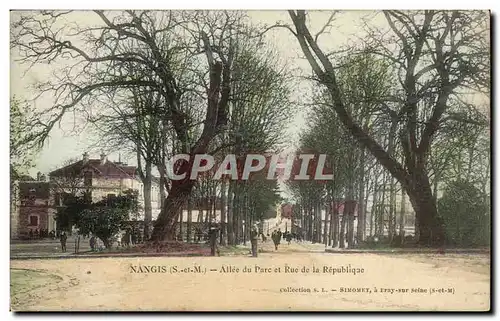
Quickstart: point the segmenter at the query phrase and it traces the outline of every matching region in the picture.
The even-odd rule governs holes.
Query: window
[[[30,215],[29,218],[29,226],[38,226],[38,216],[34,215]]]

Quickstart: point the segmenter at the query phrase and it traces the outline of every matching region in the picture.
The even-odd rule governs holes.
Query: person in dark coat
[[[275,229],[275,231],[273,231],[271,237],[275,246],[275,250],[278,250],[279,241],[278,238],[278,233]]]
[[[278,229],[277,234],[277,238],[278,242],[277,240],[278,245],[280,244],[281,240],[283,234],[280,229]]]
[[[61,232],[60,239],[61,244],[62,252],[66,252],[66,248],[67,236],[66,232],[62,231],[64,232]]]
[[[94,252],[96,248],[96,241],[95,236],[91,236],[90,241],[89,239],[90,248],[91,246],[91,251]]]
[[[252,257],[257,257],[257,247],[259,232],[257,224],[254,224],[251,230],[251,243]]]

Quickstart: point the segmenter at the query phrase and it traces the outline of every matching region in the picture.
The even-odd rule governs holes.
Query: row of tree
[[[258,219],[265,209],[279,201],[276,182],[209,182],[168,179],[168,160],[175,154],[190,154],[190,160],[175,163],[177,173],[190,172],[196,154],[210,154],[222,158],[230,152],[243,158],[250,153],[279,152],[283,146],[286,123],[293,112],[291,101],[292,78],[286,65],[262,35],[274,28],[285,28],[293,34],[313,72],[314,94],[308,128],[300,138],[300,150],[327,154],[336,179],[325,184],[311,182],[289,184],[311,231],[323,231],[323,238],[329,235],[330,243],[343,245],[365,240],[368,217],[370,234],[382,234],[388,228],[390,238],[403,229],[406,195],[415,213],[419,244],[438,245],[445,240],[445,227],[438,213],[437,194],[444,183],[464,176],[468,182],[478,182],[480,191],[487,194],[489,161],[487,117],[472,97],[489,94],[489,15],[484,12],[442,11],[383,11],[388,28],[377,29],[367,24],[365,39],[329,54],[320,44],[335,20],[334,14],[317,33],[310,28],[306,11],[288,11],[292,24],[278,23],[272,26],[257,26],[242,12],[218,11],[142,11],[104,12],[99,10],[82,15],[98,17],[92,25],[66,22],[83,13],[55,11],[19,14],[12,24],[12,45],[17,49],[21,62],[33,65],[58,61],[62,67],[54,71],[55,76],[37,85],[42,94],[56,94],[53,106],[32,118],[33,141],[43,144],[54,126],[70,111],[82,112],[109,146],[127,146],[136,156],[144,186],[146,221],[144,234],[154,240],[173,239],[182,209],[198,194],[220,195],[222,220],[229,222],[224,232],[230,244],[242,240],[242,223]],[[162,210],[150,234],[151,210],[150,204],[153,169],[159,171],[163,199]],[[341,223],[334,207],[327,206],[339,200],[358,201],[358,230],[354,232],[354,207],[349,205]],[[329,233],[317,212],[326,206],[329,214]],[[396,218],[398,194],[401,199],[400,219]],[[321,238],[320,232],[314,232],[315,241]]]
[[[309,239],[342,247],[369,240],[387,235],[389,243],[403,243],[407,216],[406,197],[408,196],[415,213],[415,234],[421,245],[439,245],[446,241],[453,243],[459,233],[464,240],[460,245],[478,245],[471,239],[480,237],[485,245],[489,239],[488,209],[490,158],[487,106],[470,103],[471,96],[489,92],[489,51],[487,39],[488,17],[484,13],[427,11],[411,12],[383,12],[389,26],[388,33],[370,29],[361,45],[349,48],[341,54],[326,56],[306,26],[305,12],[290,13],[296,29],[295,34],[318,79],[319,84],[309,117],[310,127],[301,136],[300,148],[314,148],[317,152],[329,155],[335,179],[326,185],[290,182],[289,186],[298,201],[302,213],[309,225],[318,224],[316,229],[309,228]],[[464,226],[475,226],[476,231],[472,233],[450,229],[456,219]],[[346,201],[341,221],[337,206],[331,206],[340,201]],[[465,193],[471,197],[456,199],[454,193]],[[357,230],[354,231],[355,209],[353,204],[357,204]],[[320,209],[327,211],[326,219],[321,220]],[[437,208],[437,200],[443,189],[445,193]]]

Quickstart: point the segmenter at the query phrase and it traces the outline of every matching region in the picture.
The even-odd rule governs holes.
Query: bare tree
[[[318,37],[312,35],[306,23],[307,17],[305,11],[289,11],[295,28],[292,32],[296,37],[302,50],[319,82],[326,87],[332,98],[334,110],[343,124],[354,138],[372,154],[404,187],[416,213],[419,224],[420,244],[431,245],[441,244],[444,240],[443,229],[438,218],[436,204],[429,181],[427,165],[430,145],[445,118],[448,106],[453,99],[460,99],[460,93],[465,87],[485,91],[489,91],[489,18],[487,12],[434,11],[412,12],[389,11],[384,13],[393,36],[390,40],[384,39],[375,46],[373,51],[388,58],[397,66],[401,92],[397,100],[390,105],[385,101],[386,112],[400,123],[400,140],[404,155],[404,162],[400,163],[354,120],[346,108],[336,76],[336,69],[328,54],[323,51],[318,44]],[[396,45],[396,51],[390,51],[388,44]],[[426,113],[420,113],[425,103]]]

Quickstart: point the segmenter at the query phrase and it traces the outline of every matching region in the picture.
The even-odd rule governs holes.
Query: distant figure
[[[39,231],[37,228],[35,231],[35,238],[39,238]]]
[[[60,239],[62,252],[66,252],[66,245],[67,237],[66,232],[62,231],[64,232],[61,232]]]
[[[257,224],[254,224],[250,232],[251,239],[251,243],[252,257],[257,257],[257,246],[259,233]]]
[[[208,233],[210,246],[211,248],[211,256],[220,256],[220,252],[218,246],[217,247],[217,242],[218,228],[215,226],[210,227],[210,228]]]
[[[29,238],[32,239],[33,237],[33,232],[30,228],[29,233]]]
[[[200,242],[203,234],[201,228],[197,227],[196,230],[196,241],[194,242],[198,242],[196,243]]]
[[[273,231],[271,237],[275,246],[275,249],[277,252],[279,243],[278,238],[278,233],[275,229],[275,231]]]
[[[282,234],[280,227],[277,232],[278,245],[280,244],[283,233]]]
[[[128,231],[127,231],[122,235],[121,239],[121,243],[122,247],[128,246],[127,247],[131,246],[130,245],[130,235]]]
[[[285,238],[288,243],[288,245],[290,245],[292,238],[292,234],[288,232],[287,231]]]
[[[94,252],[96,249],[96,241],[95,236],[92,236],[89,241],[90,247],[91,247],[91,251]]]

